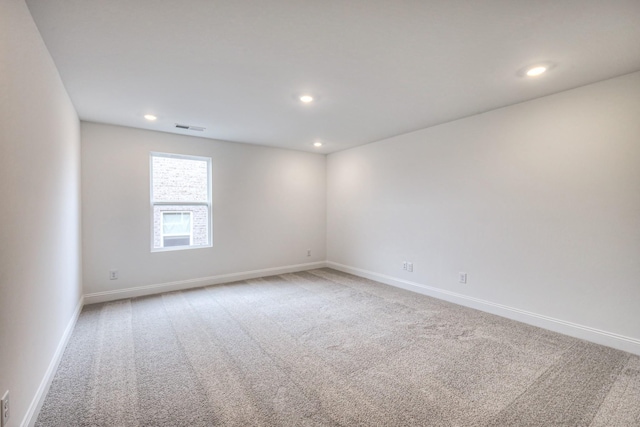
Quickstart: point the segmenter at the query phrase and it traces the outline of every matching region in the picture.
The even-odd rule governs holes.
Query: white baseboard
[[[566,321],[504,305],[425,285],[333,262],[327,261],[327,267],[394,286],[483,311],[567,335],[614,348],[635,354],[640,356],[640,339],[633,338]]]
[[[321,261],[294,265],[256,270],[192,279],[149,285],[117,290],[86,294],[84,297],[85,304],[91,304],[149,295],[212,285],[241,280],[256,278],[271,275],[275,275],[326,267],[326,261]]]
[[[65,350],[73,331],[83,306],[84,306],[84,297],[81,297],[77,305],[73,314],[66,327],[52,359],[34,397],[20,426],[23,427],[32,427],[35,423],[48,391],[56,372]]]

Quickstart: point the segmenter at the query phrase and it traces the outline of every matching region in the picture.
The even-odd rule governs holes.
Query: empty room
[[[640,427],[640,1],[636,0],[437,0],[301,1],[1,0],[0,5],[0,243],[0,427],[161,426],[521,426]]]

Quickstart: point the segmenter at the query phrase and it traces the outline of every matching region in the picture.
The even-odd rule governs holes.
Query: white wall
[[[328,156],[328,260],[360,271],[429,287],[444,291],[441,296],[461,295],[489,302],[501,313],[497,304],[635,339],[635,351],[640,350],[640,223],[640,73],[636,73],[363,146]],[[411,274],[401,269],[403,260],[414,262],[415,271]],[[457,275],[467,271],[469,284],[459,284]],[[474,306],[474,299],[449,298]]]
[[[11,391],[11,415],[9,426],[20,426],[46,380],[47,372],[81,297],[80,266],[80,134],[78,118],[65,90],[52,60],[23,0],[3,0],[0,5],[0,199],[2,204],[0,230],[0,395],[7,389]]]
[[[325,155],[228,142],[100,124],[82,122],[82,164],[84,289],[89,302],[135,295],[116,291],[181,281],[177,287],[191,287],[211,283],[214,276],[324,261],[326,228]],[[213,247],[165,252],[150,252],[149,155],[153,151],[212,157],[213,205]],[[119,270],[119,280],[109,280],[108,273],[111,268]],[[91,294],[112,292],[103,298]],[[164,291],[172,287],[161,286],[156,291]],[[312,256],[307,258],[307,249],[312,249]]]

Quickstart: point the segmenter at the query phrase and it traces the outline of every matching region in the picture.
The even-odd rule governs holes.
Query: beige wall
[[[19,426],[25,419],[44,379],[81,296],[80,269],[80,134],[78,118],[65,90],[52,60],[23,0],[3,0],[0,4],[0,198],[2,205],[0,232],[0,395],[7,389],[11,391],[11,410],[10,427]]]
[[[454,300],[505,314],[499,304],[513,309],[514,317],[546,325],[542,316],[548,316],[560,321],[558,330],[597,339],[617,334],[636,340],[627,349],[640,352],[640,174],[640,73],[635,73],[330,155],[328,159],[328,261],[435,289],[441,297],[465,296]],[[602,337],[588,334],[588,329],[573,328],[568,322],[603,331]],[[414,273],[402,270],[402,261],[414,262]],[[458,283],[458,272],[468,272],[468,285]],[[516,316],[519,309],[533,313],[538,317]],[[478,299],[494,305],[474,304]],[[624,339],[613,343],[624,347]]]
[[[82,122],[82,165],[84,289],[89,294],[186,281],[181,287],[190,287],[207,284],[212,276],[325,261],[325,155],[228,142],[115,126]],[[151,151],[212,157],[213,247],[163,252],[151,252],[151,221],[149,191],[149,155]],[[109,280],[109,269],[119,270],[119,280]],[[313,256],[306,256],[309,248]],[[114,294],[121,297],[130,294]]]

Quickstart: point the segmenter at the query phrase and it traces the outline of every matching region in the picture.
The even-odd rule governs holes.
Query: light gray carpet
[[[323,269],[84,307],[38,419],[36,426],[512,426],[640,426],[640,357],[327,269]]]

